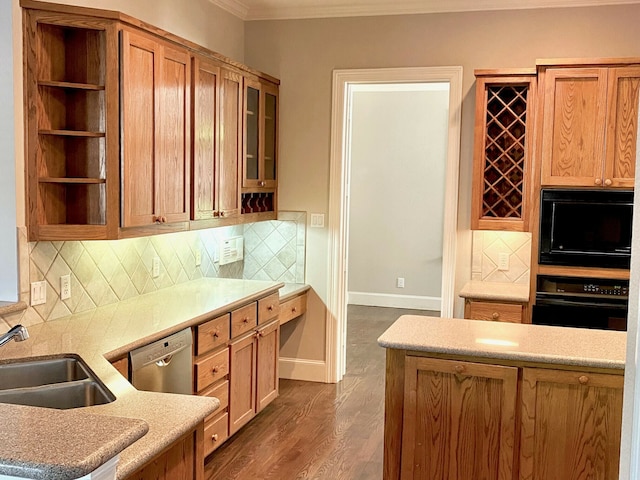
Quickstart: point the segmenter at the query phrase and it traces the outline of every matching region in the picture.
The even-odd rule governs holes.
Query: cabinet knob
[[[456,365],[454,368],[455,373],[460,374],[464,372],[465,368],[463,365]]]
[[[211,438],[213,442],[216,442],[218,439],[218,434],[213,434]]]
[[[220,211],[219,213],[219,217],[225,217],[225,213],[224,211]]]
[[[500,316],[500,313],[498,312],[494,312],[492,315],[492,319],[495,320],[499,320]]]
[[[269,312],[273,311],[273,305],[269,305],[267,308],[267,309]]]
[[[597,185],[601,185],[602,183],[602,179],[600,178],[596,178],[595,180],[595,184]]]
[[[612,184],[612,180],[610,179],[605,179],[604,184],[606,186],[611,186]]]
[[[297,308],[296,307],[292,307],[292,313],[296,313],[297,312]]]
[[[246,317],[242,320],[244,324],[245,322],[245,324],[249,322],[249,318],[247,317]]]
[[[266,182],[264,181],[260,181],[259,184],[262,188],[263,187],[266,185]]]
[[[154,223],[162,223],[162,217],[160,216],[154,216],[153,219]]]
[[[214,338],[218,338],[219,337],[219,333],[218,331],[214,331],[212,334],[212,335]]]
[[[589,382],[589,377],[583,375],[579,377],[578,380],[580,384],[585,385]]]
[[[212,371],[214,374],[219,372],[220,371],[219,366],[214,366],[212,370]]]

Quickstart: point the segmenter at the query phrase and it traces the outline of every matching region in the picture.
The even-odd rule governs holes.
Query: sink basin
[[[77,356],[71,355],[59,356],[61,357],[43,359],[35,358],[22,359],[0,364],[0,390],[16,388],[29,387],[80,380],[89,378],[89,370],[85,363]]]
[[[97,377],[80,357],[76,355],[63,355],[55,358],[30,358],[0,363],[0,403],[5,403],[61,409],[69,409],[103,404],[113,402],[116,398]]]

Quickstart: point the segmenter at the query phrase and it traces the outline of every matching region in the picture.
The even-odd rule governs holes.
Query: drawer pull
[[[218,434],[213,434],[211,438],[212,441],[215,442],[218,440]]]
[[[586,376],[583,375],[579,377],[578,380],[580,384],[585,385],[589,382],[589,378]]]
[[[219,366],[214,366],[212,370],[213,373],[215,374],[219,372],[220,371]]]
[[[273,305],[269,305],[267,308],[267,310],[271,312],[272,310],[273,312]]]
[[[241,321],[246,324],[247,323],[249,322],[249,318],[247,317],[246,317]]]
[[[458,365],[454,367],[454,369],[455,373],[460,374],[464,373],[465,367],[461,365]]]
[[[492,319],[494,320],[498,320],[500,317],[500,313],[498,312],[494,312],[492,315]]]
[[[218,338],[219,336],[219,331],[215,330],[217,331],[212,332],[212,336],[215,338]]]
[[[292,307],[292,313],[296,313],[297,312],[297,308],[296,307]]]

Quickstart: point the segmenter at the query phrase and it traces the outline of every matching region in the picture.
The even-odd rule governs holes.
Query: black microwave
[[[579,190],[543,189],[541,193],[539,252],[539,264],[554,265],[619,268],[630,268],[633,204],[633,191],[623,190]]]

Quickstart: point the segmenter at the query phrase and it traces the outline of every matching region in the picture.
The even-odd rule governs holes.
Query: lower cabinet
[[[623,378],[622,371],[607,373],[553,368],[542,368],[524,363],[516,366],[474,362],[472,358],[462,360],[406,355],[404,351],[388,349],[385,406],[384,480],[466,480],[470,479],[521,480],[617,480],[620,448]]]
[[[204,461],[202,450],[202,446],[203,424],[194,430],[175,442],[169,447],[137,471],[126,478],[126,480],[204,480]]]
[[[229,409],[229,434],[231,435],[240,429],[278,395],[279,320],[277,319],[230,343],[230,386]]]
[[[567,480],[592,479],[611,480],[618,479],[622,414],[623,376],[585,372],[524,368],[522,386],[522,408],[520,458],[520,478],[536,480]]]
[[[405,384],[401,466],[403,479],[446,479],[450,480],[489,479],[512,480],[514,468],[514,446],[516,431],[516,399],[518,372],[517,368],[419,357],[407,357],[405,367]]]
[[[524,306],[520,303],[495,302],[497,301],[465,299],[465,309],[464,318],[469,319],[484,320],[517,323],[522,323]]]

